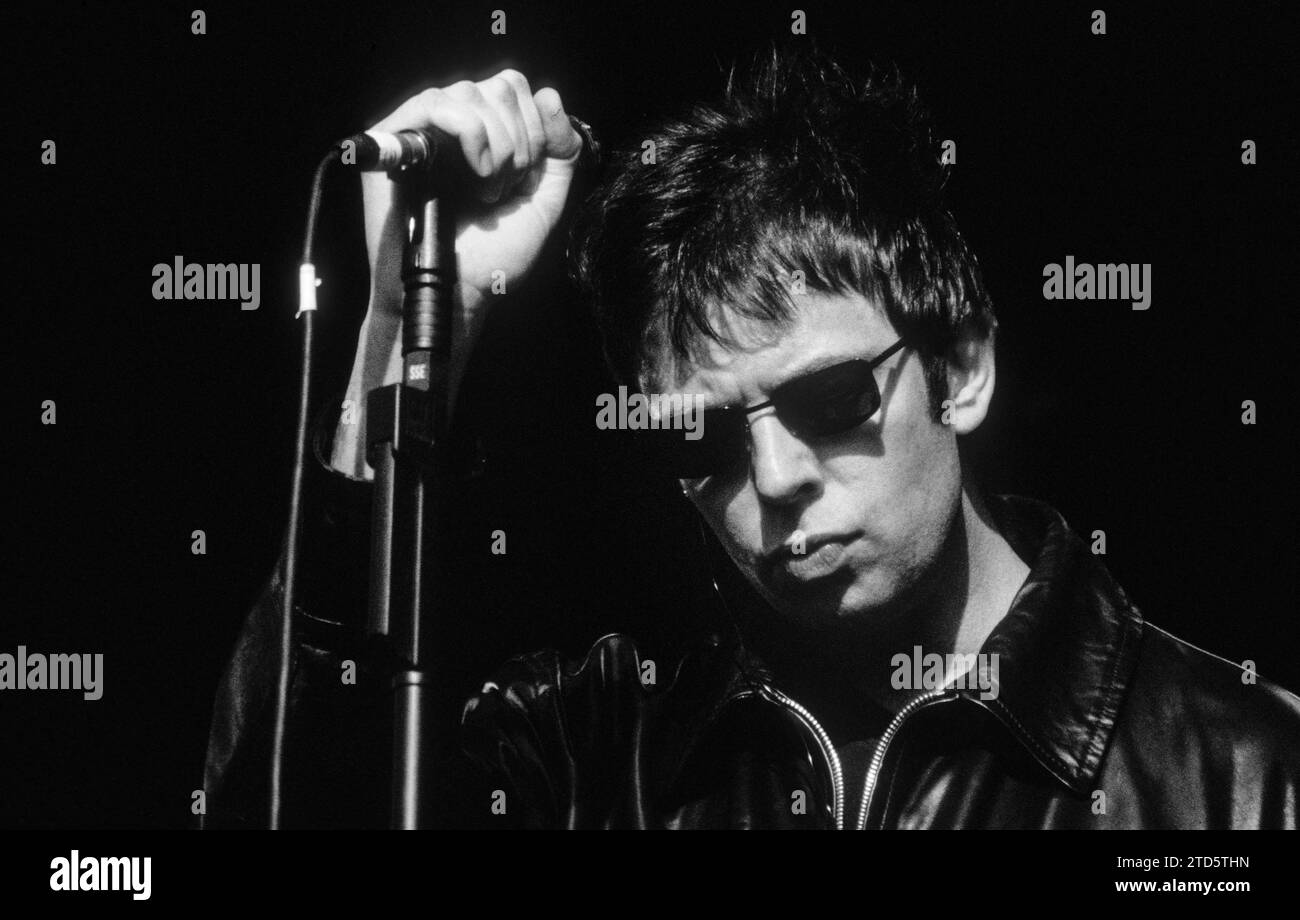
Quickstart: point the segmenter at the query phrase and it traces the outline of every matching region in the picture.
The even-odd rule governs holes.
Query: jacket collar
[[[1112,736],[1118,710],[1136,665],[1143,624],[1141,614],[1086,543],[1072,531],[1058,512],[1041,502],[1019,496],[991,496],[988,505],[1001,534],[1031,569],[1007,613],[984,642],[981,653],[998,655],[998,697],[984,704],[1022,741],[1049,770],[1074,791],[1082,793],[1090,789]]]
[[[1031,570],[1006,613],[979,650],[985,655],[998,654],[997,697],[981,701],[979,689],[956,692],[991,712],[1054,777],[1078,794],[1091,789],[1114,730],[1118,711],[1136,667],[1143,626],[1142,615],[1102,563],[1053,507],[1033,499],[1012,495],[986,496],[986,503],[999,531]],[[690,657],[677,676],[676,685],[713,685],[703,696],[714,703],[680,713],[680,722],[690,727],[684,737],[693,738],[737,695],[771,682],[773,676],[762,658],[742,640],[735,623],[727,638],[711,641],[708,655]]]

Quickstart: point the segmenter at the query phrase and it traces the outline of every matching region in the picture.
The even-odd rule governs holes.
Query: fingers
[[[494,86],[490,80],[481,84],[463,81],[448,87],[445,93],[449,99],[470,111],[483,128],[482,134],[476,133],[468,146],[462,138],[462,148],[471,167],[485,181],[479,185],[479,196],[486,202],[496,202],[504,191],[515,183],[527,162],[527,148],[520,144],[518,118],[510,110],[510,105],[499,81]],[[481,141],[481,136],[486,136],[487,148],[485,153]],[[514,96],[513,90],[506,86],[510,99]]]
[[[486,159],[489,148],[487,129],[476,116],[472,108],[451,100],[444,89],[430,88],[407,100],[393,112],[373,126],[373,130],[395,133],[405,130],[418,130],[430,127],[437,127],[458,138],[469,166],[481,175],[487,168]]]
[[[525,76],[514,69],[507,69],[481,82],[462,81],[441,89],[429,89],[413,97],[373,127],[377,130],[392,132],[437,127],[458,139],[467,164],[483,181],[478,191],[481,200],[491,203],[517,192],[528,194],[537,187],[548,157],[569,158],[581,150],[581,139],[569,123],[557,91],[547,88],[534,94]]]

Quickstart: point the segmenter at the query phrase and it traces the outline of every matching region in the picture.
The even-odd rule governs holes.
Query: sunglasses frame
[[[816,374],[849,364],[865,362],[865,369],[877,391],[876,407],[867,415],[835,432],[828,432],[819,436],[829,436],[849,430],[874,415],[883,401],[883,395],[874,378],[874,371],[884,362],[907,346],[907,338],[901,337],[873,359],[853,359],[815,371],[782,384],[774,389],[768,400],[750,407],[728,406],[715,407],[704,411],[703,419],[718,418],[717,413],[725,413],[729,416],[737,412],[744,420],[746,434],[749,429],[749,415],[770,407],[776,408],[778,418],[800,438],[810,436],[793,428],[785,416],[783,393],[789,386],[797,384]],[[697,475],[683,475],[675,472],[676,478],[698,480],[724,472],[720,469],[712,473]],[[706,439],[709,426],[706,420],[703,425]]]

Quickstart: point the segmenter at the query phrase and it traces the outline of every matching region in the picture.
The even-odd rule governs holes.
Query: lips
[[[804,541],[805,552],[797,554],[793,552],[793,544],[785,544],[765,553],[762,562],[763,572],[766,579],[790,583],[806,583],[831,576],[842,568],[849,547],[860,534],[837,534],[809,538]]]

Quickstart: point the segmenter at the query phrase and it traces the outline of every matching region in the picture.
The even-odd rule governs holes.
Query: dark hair
[[[717,307],[784,327],[792,317],[790,277],[802,270],[806,290],[844,294],[857,292],[882,305],[893,325],[920,351],[933,410],[938,413],[947,393],[944,353],[965,330],[987,336],[997,325],[977,266],[942,199],[947,170],[917,92],[894,69],[857,79],[819,49],[786,52],[774,46],[756,56],[743,80],[732,65],[721,98],[649,129],[643,137],[654,142],[654,162],[643,162],[645,143],[624,147],[611,157],[605,182],[587,199],[572,229],[570,271],[594,309],[606,360],[617,381],[634,384],[666,332],[675,356],[693,360],[702,336],[726,346],[734,344],[709,317]]]

